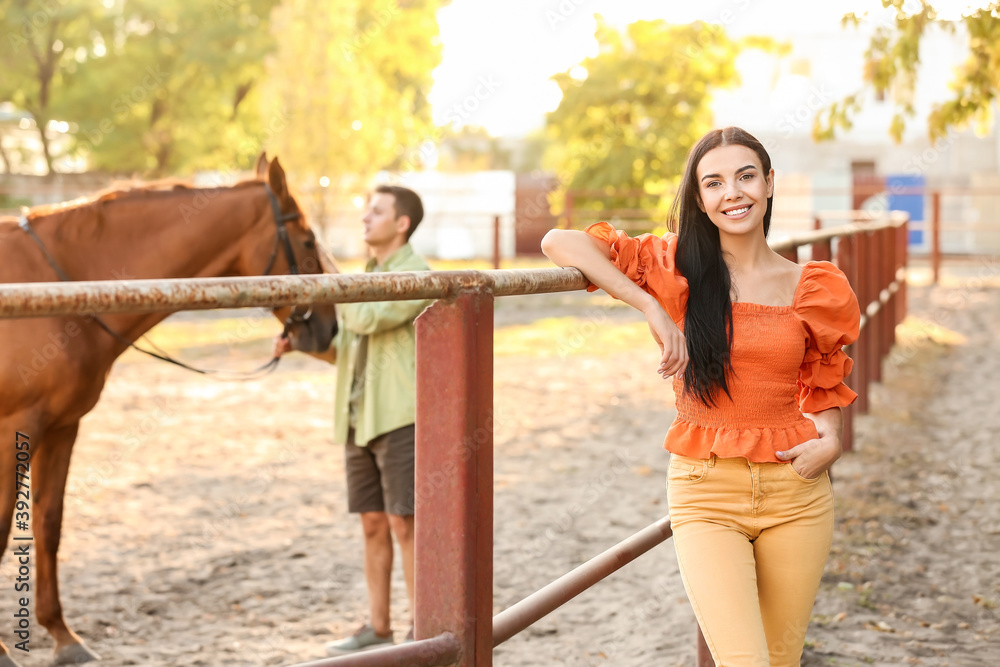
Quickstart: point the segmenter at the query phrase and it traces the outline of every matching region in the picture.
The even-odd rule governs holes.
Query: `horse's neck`
[[[76,242],[73,255],[84,260],[74,262],[73,280],[121,280],[208,277],[231,275],[244,239],[252,224],[260,219],[259,198],[244,188],[221,188],[212,190],[195,189],[125,198],[98,205],[99,216],[91,216],[89,230],[85,222],[72,234]],[[166,317],[169,313],[102,315],[112,329],[131,340],[136,339]]]
[[[105,263],[97,269],[106,272],[115,270],[120,265],[124,274],[119,279],[145,279],[203,277],[229,275],[242,247],[241,242],[253,223],[260,218],[259,199],[247,187],[204,190],[195,189],[116,202],[109,202],[104,211],[105,229],[101,234],[102,240],[112,246],[104,255]]]

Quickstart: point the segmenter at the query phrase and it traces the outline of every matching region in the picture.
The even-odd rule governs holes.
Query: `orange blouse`
[[[677,416],[667,433],[664,446],[668,451],[695,458],[743,457],[756,462],[780,462],[774,453],[818,437],[814,422],[802,414],[851,405],[858,395],[843,383],[854,363],[841,348],[857,340],[860,321],[859,303],[845,275],[831,262],[813,261],[805,264],[791,306],[772,306],[743,302],[733,303],[733,346],[730,354],[734,375],[729,384],[732,400],[722,392],[714,409],[683,392],[683,377],[674,376]],[[671,232],[662,237],[646,234],[633,238],[603,222],[590,226],[585,232],[608,245],[613,263],[636,284],[655,298],[683,331],[689,286],[674,262],[679,237]]]

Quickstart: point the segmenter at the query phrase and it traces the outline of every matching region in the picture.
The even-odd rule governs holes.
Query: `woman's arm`
[[[661,363],[657,370],[664,378],[683,372],[688,360],[686,344],[683,335],[656,299],[638,286],[617,268],[610,258],[610,249],[583,231],[572,230],[549,230],[541,242],[542,252],[556,264],[564,267],[571,266],[577,268],[596,286],[640,311],[645,315],[651,332],[661,351]]]
[[[559,266],[565,267],[570,266],[577,268],[594,284],[608,293],[642,312],[646,312],[647,308],[660,307],[654,297],[640,288],[623,274],[610,260],[610,249],[583,231],[553,229],[546,233],[541,243],[542,252],[552,261]]]
[[[804,415],[816,424],[819,437],[800,444],[786,451],[775,453],[780,460],[790,461],[800,475],[811,479],[817,477],[832,466],[840,457],[842,453],[843,413],[840,406]]]

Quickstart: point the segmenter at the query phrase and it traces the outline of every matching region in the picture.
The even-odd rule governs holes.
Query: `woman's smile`
[[[748,205],[744,205],[723,210],[723,214],[732,219],[738,219],[743,217],[749,212],[752,207],[752,203]]]

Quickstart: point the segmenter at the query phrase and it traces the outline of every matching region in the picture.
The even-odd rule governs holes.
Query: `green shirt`
[[[364,362],[363,387],[356,401],[355,443],[361,447],[384,433],[415,423],[415,340],[414,319],[430,304],[431,300],[414,300],[342,304],[337,307],[340,320],[339,332],[333,343],[337,348],[337,376],[334,421],[334,442],[346,444],[350,419],[350,406],[360,337],[367,337],[367,358]],[[387,259],[383,265],[376,267],[376,259],[369,260],[365,271],[427,271],[431,268],[407,243]]]

